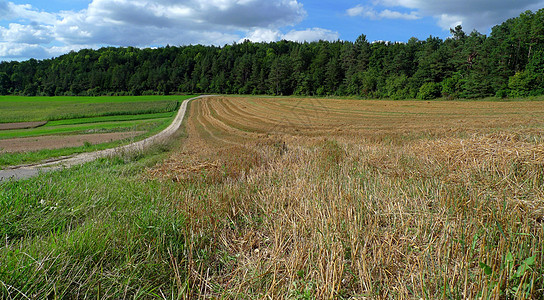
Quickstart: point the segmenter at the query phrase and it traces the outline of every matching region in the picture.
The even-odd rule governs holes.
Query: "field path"
[[[155,135],[140,141],[126,145],[94,152],[81,153],[73,156],[63,157],[51,160],[46,162],[35,164],[10,167],[4,170],[0,170],[0,182],[10,179],[18,180],[36,176],[42,172],[48,172],[65,168],[85,163],[104,157],[112,156],[116,154],[138,151],[141,151],[155,144],[163,142],[170,138],[180,127],[186,113],[188,103],[192,100],[201,98],[210,97],[208,94],[188,99],[183,102],[174,120],[166,129]]]

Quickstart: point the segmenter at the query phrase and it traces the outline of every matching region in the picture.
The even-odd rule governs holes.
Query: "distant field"
[[[178,102],[190,97],[184,96],[159,96],[117,97],[33,97],[11,96],[0,96],[0,123],[23,122],[61,120],[78,118],[91,117],[123,115],[131,115],[157,113],[170,112],[176,109]]]
[[[0,122],[6,129],[13,123],[15,128],[25,125],[12,122],[28,122],[32,126],[34,122],[47,121],[45,125],[36,128],[24,129],[0,130],[0,152],[7,152],[20,151],[21,147],[17,144],[21,138],[63,135],[86,135],[99,134],[103,135],[118,132],[120,138],[127,135],[126,132],[138,132],[141,137],[154,133],[167,126],[176,113],[180,103],[191,96],[153,96],[131,97],[34,97],[0,96]],[[8,164],[32,162],[39,159],[47,158],[46,152],[40,151],[40,155],[6,153],[0,154],[0,166]],[[95,150],[95,147],[81,147],[82,143],[68,142],[61,147],[73,148],[74,153],[78,152]],[[51,150],[49,156],[67,155],[67,150]],[[89,140],[97,140],[89,136]]]

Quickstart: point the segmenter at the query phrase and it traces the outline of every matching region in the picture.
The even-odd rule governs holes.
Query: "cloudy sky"
[[[353,41],[363,32],[369,40],[407,41],[412,36],[423,40],[430,35],[444,38],[449,36],[449,28],[461,24],[468,33],[474,29],[487,34],[491,27],[519,14],[528,9],[535,11],[544,7],[544,0],[227,0],[0,0],[0,61],[34,58],[40,59],[53,57],[74,50],[112,46],[154,47],[168,45],[185,45],[190,44],[223,45],[248,39],[255,41],[274,41],[283,39],[296,41],[335,40],[339,39]]]

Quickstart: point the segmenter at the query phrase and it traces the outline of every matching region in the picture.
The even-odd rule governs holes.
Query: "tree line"
[[[156,49],[122,48],[107,47],[96,50],[87,49],[69,53],[53,59],[0,62],[0,94],[35,96],[74,95],[128,95],[194,93],[342,96],[357,96],[365,98],[419,99],[448,98],[520,97],[544,94],[544,8],[536,12],[528,11],[493,28],[489,36],[477,32],[465,33],[460,25],[451,30],[451,37],[444,40],[432,36],[424,40],[413,38],[404,43],[369,42],[363,34],[354,42],[347,41],[302,43],[286,41],[267,43],[245,42],[222,47],[197,45],[176,47],[168,46]]]

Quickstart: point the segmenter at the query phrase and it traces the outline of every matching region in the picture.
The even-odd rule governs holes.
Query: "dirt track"
[[[95,160],[102,157],[113,156],[117,154],[138,151],[142,151],[155,144],[164,142],[172,136],[180,127],[186,112],[189,101],[200,98],[208,97],[210,96],[200,96],[194,98],[188,99],[183,102],[173,122],[163,131],[149,138],[127,145],[99,151],[87,153],[83,153],[73,156],[59,159],[49,162],[34,165],[18,166],[10,168],[6,170],[0,170],[0,182],[11,178],[15,180],[29,178],[37,175],[41,172],[48,172],[81,164]]]
[[[0,130],[5,130],[22,129],[26,129],[39,127],[44,125],[47,124],[47,121],[41,121],[37,122],[28,122],[8,123],[0,123]]]

